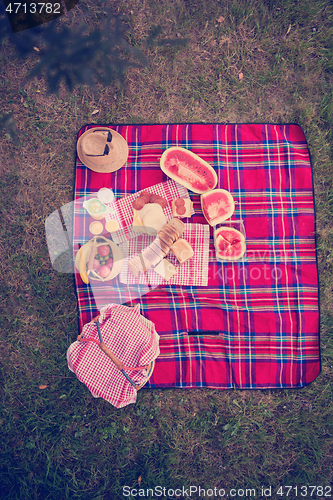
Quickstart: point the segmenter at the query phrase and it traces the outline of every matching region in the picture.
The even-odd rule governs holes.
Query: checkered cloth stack
[[[95,322],[90,322],[85,325],[82,332],[82,339],[90,339],[88,342],[77,341],[71,344],[67,352],[67,359],[70,370],[74,372],[80,381],[86,385],[93,396],[97,398],[101,397],[116,407],[120,408],[136,401],[137,391],[113,362],[98,346],[98,330]],[[140,314],[140,306],[130,307],[114,304],[110,304],[102,310],[99,319],[100,328],[103,340],[106,345],[124,365],[134,368],[139,367],[144,367],[156,359],[160,352],[159,347],[159,337],[152,322]],[[147,381],[147,374],[145,370],[134,370],[126,369],[126,373],[136,384],[141,385]]]

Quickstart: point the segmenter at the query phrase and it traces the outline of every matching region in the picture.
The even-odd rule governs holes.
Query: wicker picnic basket
[[[67,358],[69,369],[75,373],[79,380],[86,385],[94,397],[101,397],[115,406],[119,408],[135,402],[137,392],[148,382],[154,371],[156,358],[160,355],[159,342],[159,336],[155,329],[155,325],[141,314],[139,303],[132,307],[116,304],[109,304],[101,309],[100,314],[84,326],[76,341],[70,345],[67,351]]]
[[[113,279],[119,274],[122,268],[123,260],[123,255],[121,249],[111,240],[103,236],[95,236],[79,249],[76,255],[75,262],[75,266],[81,273],[86,271],[89,278],[90,279],[103,282]],[[108,245],[111,249],[113,260],[113,265],[111,269],[111,273],[106,277],[101,276],[93,269],[86,270],[87,264],[90,268],[89,263],[92,262],[99,246]]]
[[[102,339],[100,332],[99,323],[99,315],[91,321],[96,323],[99,333],[100,337],[100,341],[96,342],[96,340],[88,338],[87,339],[83,338],[81,333],[77,338],[77,340],[83,342],[89,342],[93,341],[99,344],[101,350],[112,360],[115,365],[123,374],[131,384],[135,387],[137,391],[139,390],[147,383],[153,372],[155,367],[155,359],[151,362],[144,366],[131,367],[125,366],[122,363],[115,355],[105,344]],[[146,371],[146,378],[139,385],[135,384],[127,374],[125,370],[140,371]]]

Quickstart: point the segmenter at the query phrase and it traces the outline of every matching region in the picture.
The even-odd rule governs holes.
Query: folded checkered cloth
[[[186,223],[184,232],[180,237],[189,242],[195,253],[192,258],[180,265],[174,255],[170,251],[166,258],[177,268],[177,273],[168,280],[168,285],[199,286],[207,286],[208,282],[208,268],[210,235],[208,226],[201,224],[192,224]],[[157,273],[152,269],[144,274],[141,273],[136,279],[128,269],[128,261],[150,245],[155,238],[147,235],[142,235],[137,238],[131,240],[124,245],[120,245],[120,248],[124,247],[123,252],[124,256],[128,251],[128,257],[124,259],[123,267],[120,276],[120,282],[128,284],[142,284],[152,286],[162,285],[166,283],[164,277]]]
[[[141,294],[130,285],[124,296],[124,284],[120,283],[120,276],[103,288],[99,286],[96,292],[82,283],[79,274],[75,275],[81,327],[95,316],[103,300],[115,303],[140,304],[142,314],[154,323],[160,338],[161,355],[157,359],[154,372],[146,387],[178,387],[187,388],[204,387],[224,389],[237,388],[292,388],[305,386],[316,378],[320,371],[318,281],[315,239],[315,218],[311,162],[306,139],[299,125],[249,124],[168,124],[164,125],[127,125],[111,126],[125,138],[129,145],[129,156],[125,166],[111,174],[93,173],[77,160],[75,198],[89,195],[104,186],[113,189],[117,199],[166,181],[167,177],[160,168],[159,159],[164,150],[172,146],[181,146],[194,152],[214,167],[218,177],[217,187],[229,190],[234,197],[236,208],[231,220],[237,223],[241,220],[245,229],[247,249],[246,258],[239,262],[217,262],[214,256],[213,229],[209,227],[210,235],[208,277],[208,286],[161,285],[149,291],[148,286]],[[199,194],[190,193],[195,213],[187,222],[191,224],[207,224],[201,211]],[[74,220],[74,235],[78,234],[81,220]],[[79,133],[83,133],[89,127],[84,127]]]
[[[145,366],[157,358],[160,352],[159,347],[159,337],[152,322],[149,321],[140,314],[140,304],[132,308],[120,305],[110,304],[102,310],[99,320],[103,341],[124,365],[132,367]],[[69,348],[67,352],[68,367],[77,375],[78,379],[86,385],[94,397],[101,397],[116,407],[120,408],[136,401],[137,391],[130,383],[112,361],[100,348],[94,341],[88,342],[75,341]],[[91,322],[85,325],[82,332],[82,338],[99,340],[96,323]],[[136,371],[127,369],[126,372],[133,381],[139,385],[147,379],[145,370]]]
[[[137,192],[121,198],[113,203],[107,205],[113,208],[114,212],[111,216],[108,214],[105,218],[106,222],[110,219],[116,219],[119,225],[119,230],[111,234],[113,241],[118,244],[125,241],[131,240],[138,237],[140,233],[137,232],[132,229],[133,219],[133,208],[132,203],[137,198],[141,191]],[[159,195],[168,201],[168,205],[162,210],[168,222],[173,217],[171,205],[172,200],[179,198],[189,198],[189,194],[187,189],[178,183],[170,179],[170,180],[151,186],[146,189],[149,193]],[[194,214],[193,208],[190,214]]]

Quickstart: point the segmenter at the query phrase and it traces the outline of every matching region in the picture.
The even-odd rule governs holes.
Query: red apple
[[[109,266],[107,265],[103,265],[98,269],[98,273],[101,277],[105,278],[110,275],[111,270]]]
[[[110,252],[110,247],[107,245],[103,245],[99,247],[98,248],[98,254],[102,256],[107,256]]]
[[[93,264],[93,269],[98,269],[100,266],[100,264],[98,260],[94,259]]]
[[[106,265],[110,267],[111,269],[113,265],[113,259],[111,258],[109,258],[106,263]]]

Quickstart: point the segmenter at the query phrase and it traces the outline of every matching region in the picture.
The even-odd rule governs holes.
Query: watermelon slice
[[[243,234],[237,230],[231,227],[221,227],[215,230],[214,235],[216,254],[217,259],[226,260],[237,260],[241,258],[245,254],[246,248],[245,238]]]
[[[230,218],[234,211],[235,207],[234,201],[232,195],[227,191],[223,189],[215,189],[201,195],[201,205],[203,213],[207,221],[211,226],[215,226],[221,223]]]
[[[212,166],[194,153],[187,149],[179,147],[172,147],[165,150],[162,155],[160,161],[160,167],[164,173],[177,182],[195,193],[201,194],[213,189],[217,183],[217,174]]]

